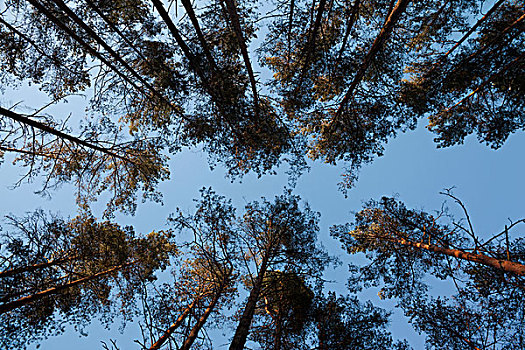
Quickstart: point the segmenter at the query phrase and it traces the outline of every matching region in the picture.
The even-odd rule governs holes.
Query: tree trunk
[[[184,7],[196,32],[198,38],[200,42],[205,56],[211,66],[212,70],[216,71],[216,64],[210,51],[205,38],[199,24],[198,20],[194,11],[190,0],[181,0]]]
[[[321,26],[322,18],[326,3],[326,0],[320,0],[320,1],[314,24],[312,30],[311,34],[309,37],[305,47],[306,51],[306,55],[305,60],[300,73],[299,80],[298,84],[294,92],[294,95],[299,92],[300,89],[309,65],[312,54],[312,52],[315,48],[315,42],[317,38],[318,33]]]
[[[248,300],[240,320],[231,344],[228,350],[242,350],[246,341],[255,310],[262,286],[263,280],[267,269],[269,257],[269,252],[267,252],[264,257],[257,278],[248,298]]]
[[[186,59],[188,59],[190,66],[197,74],[202,81],[203,84],[207,85],[204,73],[202,71],[198,60],[192,52],[182,37],[180,33],[171,19],[160,0],[151,0],[154,6],[163,20],[166,24],[170,32],[182,50]]]
[[[74,257],[69,257],[71,258],[56,259],[43,263],[35,264],[27,266],[18,267],[0,272],[0,278],[4,278],[14,276],[14,275],[26,272],[31,272],[43,268],[55,266],[62,263],[74,260]]]
[[[356,88],[363,78],[377,52],[382,48],[400,17],[405,10],[410,0],[399,0],[389,15],[383,27],[373,43],[369,51],[365,57],[346,93],[333,120],[334,122],[342,112],[343,109],[353,95]]]
[[[434,245],[414,242],[402,239],[388,238],[378,238],[383,239],[396,243],[407,246],[418,248],[445,255],[481,264],[487,266],[495,268],[502,271],[515,274],[521,276],[525,276],[525,265],[515,262],[506,260],[498,259],[481,254],[476,254],[462,251],[462,250],[446,248]]]
[[[277,314],[277,316],[274,335],[274,345],[273,350],[279,350],[281,349],[283,328],[283,319],[281,309]]]
[[[199,332],[202,328],[206,322],[209,316],[214,309],[224,290],[227,283],[223,282],[214,296],[212,300],[206,309],[203,314],[199,319],[190,332],[190,333],[184,342],[180,350],[189,350],[197,337]]]
[[[65,284],[50,288],[46,290],[27,296],[21,298],[14,301],[10,302],[0,305],[0,314],[2,314],[31,303],[38,300],[42,299],[47,296],[59,293],[60,291],[65,290],[80,284],[102,277],[111,273],[119,270],[127,266],[134,264],[134,262],[130,262],[112,268],[108,270],[97,273],[93,275],[78,279],[74,281]]]
[[[343,54],[347,44],[348,38],[353,27],[357,20],[357,15],[359,11],[360,4],[360,0],[355,0],[354,4],[353,4],[350,17],[347,23],[345,32],[341,46],[336,61],[338,63],[340,63],[342,55]]]
[[[50,0],[54,3],[60,8],[92,38],[107,51],[110,55],[114,59],[118,62],[130,73],[145,87],[154,95],[164,102],[169,106],[173,105],[158,91],[150,84],[136,71],[118,54],[113,50],[111,46],[104,41],[99,35],[80,18],[65,4],[63,0]]]
[[[161,337],[153,344],[151,346],[148,350],[156,350],[160,348],[177,328],[179,327],[190,312],[192,310],[199,298],[195,298],[192,302],[183,312],[177,319],[174,324],[169,327]]]
[[[258,96],[255,77],[250,60],[246,44],[242,31],[239,18],[235,4],[233,0],[224,0],[229,14],[230,19],[240,47],[243,58],[248,74],[252,91],[254,101],[255,113],[258,117],[258,111],[259,107]]]

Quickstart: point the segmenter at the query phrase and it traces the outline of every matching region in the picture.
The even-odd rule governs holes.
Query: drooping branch
[[[122,160],[126,162],[132,162],[131,160],[124,157],[115,153],[109,149],[101,147],[65,133],[49,126],[45,124],[9,110],[2,107],[0,107],[0,114],[11,119],[21,123],[35,128],[58,137],[69,141],[74,143],[105,154],[109,156],[117,158]]]

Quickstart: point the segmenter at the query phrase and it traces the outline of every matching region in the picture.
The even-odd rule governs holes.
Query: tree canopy
[[[248,1],[226,0],[181,1],[143,0],[5,0],[0,3],[0,93],[16,100],[35,86],[47,100],[21,103],[0,99],[0,163],[8,159],[22,174],[11,180],[17,192],[28,182],[36,182],[39,194],[53,198],[62,186],[73,189],[76,203],[74,218],[39,210],[17,215],[6,213],[0,237],[0,344],[7,348],[24,348],[73,329],[83,332],[94,319],[113,330],[118,320],[141,325],[135,341],[142,349],[228,347],[233,350],[256,346],[266,349],[410,349],[409,343],[390,332],[390,311],[372,304],[365,291],[378,287],[380,299],[393,299],[417,332],[424,334],[429,349],[524,349],[525,240],[517,233],[524,219],[516,218],[500,233],[478,236],[465,205],[450,189],[443,193],[458,206],[465,220],[457,220],[444,209],[434,213],[409,208],[395,197],[366,202],[351,224],[333,226],[331,232],[349,254],[350,271],[336,282],[349,281],[343,292],[326,279],[326,272],[337,267],[337,253],[324,249],[319,214],[294,192],[294,186],[309,168],[320,163],[343,166],[340,188],[345,192],[357,186],[361,168],[384,154],[388,141],[424,123],[438,149],[460,145],[471,135],[494,150],[503,147],[510,135],[525,130],[525,3],[521,0],[476,1],[472,0],[296,0]],[[276,198],[268,196],[238,205],[204,184],[194,212],[178,209],[164,223],[148,222],[155,229],[143,232],[123,223],[137,212],[140,200],[159,203],[176,194],[167,190],[175,157],[189,151],[205,153],[209,167],[235,181],[252,174],[260,178],[285,171],[289,182]],[[431,290],[432,280],[445,282],[455,291],[441,296]],[[216,331],[222,331],[229,344],[217,344]],[[86,99],[82,107],[66,105],[80,98]]]

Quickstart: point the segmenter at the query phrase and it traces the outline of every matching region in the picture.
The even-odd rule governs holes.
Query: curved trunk
[[[243,313],[240,320],[231,344],[228,350],[242,350],[246,341],[255,310],[262,286],[262,283],[268,266],[269,254],[268,251],[263,260],[257,278],[251,291]]]

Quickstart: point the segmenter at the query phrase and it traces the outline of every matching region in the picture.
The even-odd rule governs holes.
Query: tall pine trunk
[[[214,309],[217,303],[222,295],[226,285],[226,282],[222,282],[219,288],[213,297],[213,298],[201,317],[199,319],[190,332],[190,333],[184,342],[180,350],[189,350],[197,337],[200,331],[206,322],[209,316]]]
[[[410,0],[398,0],[398,1],[388,16],[383,27],[373,43],[369,51],[365,57],[354,77],[354,78],[347,91],[340,105],[336,115],[333,120],[334,122],[340,114],[353,95],[356,88],[361,81],[377,53],[382,49],[400,17],[405,11]]]
[[[255,310],[257,302],[259,298],[264,278],[268,265],[270,251],[267,251],[264,257],[256,280],[248,298],[248,300],[240,320],[231,344],[228,350],[242,350],[246,341]]]
[[[188,315],[195,305],[199,298],[195,298],[189,306],[185,308],[183,312],[177,319],[164,333],[154,344],[153,343],[149,349],[150,350],[156,350],[160,348],[177,328],[179,327]]]

